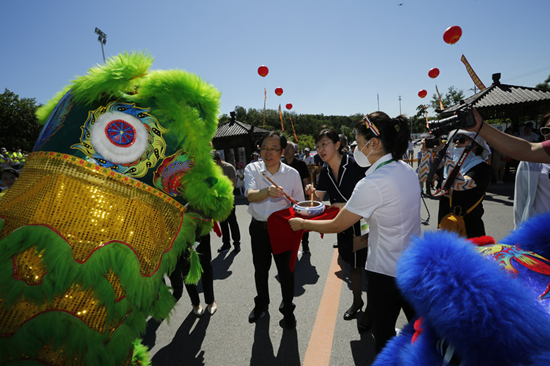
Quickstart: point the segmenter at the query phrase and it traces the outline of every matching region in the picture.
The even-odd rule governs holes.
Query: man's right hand
[[[306,195],[310,195],[315,194],[315,190],[316,191],[312,184],[309,184],[305,186],[305,193]]]

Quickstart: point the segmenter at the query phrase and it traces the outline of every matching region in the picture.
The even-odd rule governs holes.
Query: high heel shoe
[[[204,312],[204,308],[199,304],[198,306],[193,306],[193,313],[198,316],[202,316]]]
[[[365,302],[361,301],[361,305],[353,310],[350,310],[354,307],[353,306],[352,304],[352,308],[348,309],[343,316],[344,320],[348,321],[353,319],[356,317],[356,313],[360,310],[361,310]]]
[[[211,303],[213,304],[208,304],[206,308],[206,310],[210,315],[214,315],[214,314],[217,310],[217,306],[215,302]]]

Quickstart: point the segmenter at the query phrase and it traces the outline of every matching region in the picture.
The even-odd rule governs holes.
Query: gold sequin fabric
[[[20,178],[0,200],[0,215],[5,221],[5,227],[0,233],[0,241],[19,227],[30,225],[44,225],[56,231],[71,247],[74,260],[80,263],[85,263],[95,251],[114,242],[122,243],[134,251],[139,261],[141,274],[145,276],[152,276],[159,267],[163,253],[170,250],[181,228],[184,212],[184,207],[166,194],[141,182],[70,155],[50,152],[39,152],[29,155]]]

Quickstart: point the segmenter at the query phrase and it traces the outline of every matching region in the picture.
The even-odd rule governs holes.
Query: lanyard
[[[381,167],[390,163],[394,161],[395,160],[391,159],[382,163],[376,167],[375,171]]]

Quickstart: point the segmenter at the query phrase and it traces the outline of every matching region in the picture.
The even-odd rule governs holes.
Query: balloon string
[[[293,124],[293,122],[291,116],[289,116],[291,123],[294,135],[296,142],[299,142],[298,138],[296,134],[295,128]]]

